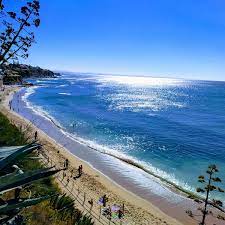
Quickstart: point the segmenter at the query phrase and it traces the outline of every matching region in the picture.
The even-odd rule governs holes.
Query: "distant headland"
[[[61,75],[59,74],[61,73],[56,73],[52,71],[47,69],[43,69],[37,66],[35,67],[30,65],[22,64],[8,64],[6,65],[2,65],[0,68],[2,70],[1,72],[3,76],[3,81],[5,84],[16,83],[22,83],[23,81],[23,79],[35,77],[38,78],[53,78]]]

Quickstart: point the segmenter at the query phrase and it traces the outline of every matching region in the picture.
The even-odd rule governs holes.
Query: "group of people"
[[[106,217],[111,220],[112,219],[122,219],[124,216],[124,203],[122,207],[116,204],[114,204],[111,206],[106,206],[106,204],[108,200],[107,196],[105,195],[104,195],[99,199],[98,204],[102,206],[103,206],[102,211],[102,215]]]
[[[124,218],[124,204],[121,206],[117,204],[109,205],[107,205],[108,200],[109,200],[106,194],[105,194],[101,197],[100,197],[97,203],[98,203],[98,205],[102,206],[101,210],[101,214],[106,217],[110,220],[115,219],[115,220],[119,219],[120,220]],[[71,172],[71,176],[67,178],[67,183],[69,183],[70,179],[70,177],[72,177],[75,179],[81,177],[81,176],[83,172],[83,166],[81,165],[80,164],[77,170],[79,174],[73,177],[73,175],[74,171],[72,169]],[[67,159],[65,159],[64,164],[64,168],[66,171],[69,167],[69,160]],[[93,199],[92,199],[87,202],[91,205],[90,211],[93,206],[94,202]],[[67,176],[65,170],[63,173],[63,179]]]
[[[106,195],[104,195],[99,199],[98,204],[104,206],[102,207],[106,207],[106,202],[107,204],[108,199]]]
[[[12,100],[9,101],[9,107],[11,111],[12,108]]]
[[[19,111],[20,107],[19,109],[19,103],[20,97],[19,99],[19,94],[14,96],[17,98],[17,109],[16,110],[15,109],[13,106],[12,101],[11,99],[8,104],[10,109],[11,110],[20,112]],[[15,102],[15,101],[14,100],[14,102]],[[15,107],[15,104],[14,105]]]
[[[81,176],[83,173],[83,166],[81,165],[80,164],[78,168],[77,172],[78,170],[78,175],[74,176],[73,178],[75,179],[81,177]],[[69,161],[67,158],[64,162],[64,169],[67,170],[69,166]],[[73,170],[72,171],[73,173]]]

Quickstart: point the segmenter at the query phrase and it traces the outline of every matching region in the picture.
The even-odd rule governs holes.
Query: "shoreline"
[[[50,137],[46,137],[46,134],[41,130],[33,125],[32,124],[32,128],[38,130],[38,133],[42,136],[44,143],[46,140],[51,143],[55,148],[59,150],[63,157],[70,159],[68,160],[77,164],[78,162],[84,164],[85,172],[90,175],[96,180],[106,187],[109,190],[115,193],[120,196],[127,201],[132,204],[132,207],[137,206],[140,213],[140,208],[147,212],[149,212],[152,214],[149,218],[150,220],[154,219],[151,217],[158,217],[161,219],[158,221],[154,221],[157,223],[148,223],[151,224],[181,224],[181,223],[167,215],[163,211],[159,209],[157,204],[153,201],[153,204],[147,200],[144,199],[131,192],[132,191],[126,189],[117,183],[112,179],[94,167],[89,163],[83,160],[58,143]],[[22,123],[30,124],[31,122],[14,112],[9,111],[7,107],[7,103],[13,96],[12,91],[10,96],[4,101],[4,105],[5,113],[9,115],[7,116],[12,119],[13,118],[12,114],[22,120]],[[194,220],[186,218],[183,224],[195,224]],[[171,208],[173,209],[168,211],[174,213],[167,213],[173,215],[177,214],[176,208]],[[137,220],[135,224],[145,224],[143,222],[139,222]],[[162,219],[169,223],[160,222]],[[129,164],[125,160],[124,163]],[[171,205],[167,205],[164,207],[168,207]],[[163,204],[162,202],[158,205]],[[156,198],[156,203],[158,200]],[[56,151],[53,153],[56,154]],[[141,167],[140,169],[144,170]],[[188,209],[188,205],[187,207],[186,209]],[[135,166],[137,165],[132,165]]]

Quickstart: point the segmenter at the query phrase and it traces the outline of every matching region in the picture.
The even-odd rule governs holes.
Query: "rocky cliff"
[[[51,77],[55,77],[61,75],[58,73],[56,73],[46,69],[43,69],[39,67],[34,67],[29,65],[21,64],[8,64],[10,65],[5,65],[1,67],[4,76],[18,75],[22,78],[36,77],[40,78]]]

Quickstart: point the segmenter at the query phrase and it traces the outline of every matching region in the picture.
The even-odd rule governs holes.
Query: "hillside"
[[[21,76],[22,78],[37,77],[53,77],[61,75],[59,74],[47,69],[43,69],[39,67],[35,67],[30,65],[20,64],[10,64],[6,65],[0,66],[3,71],[4,75],[10,75],[10,73],[16,74]]]

